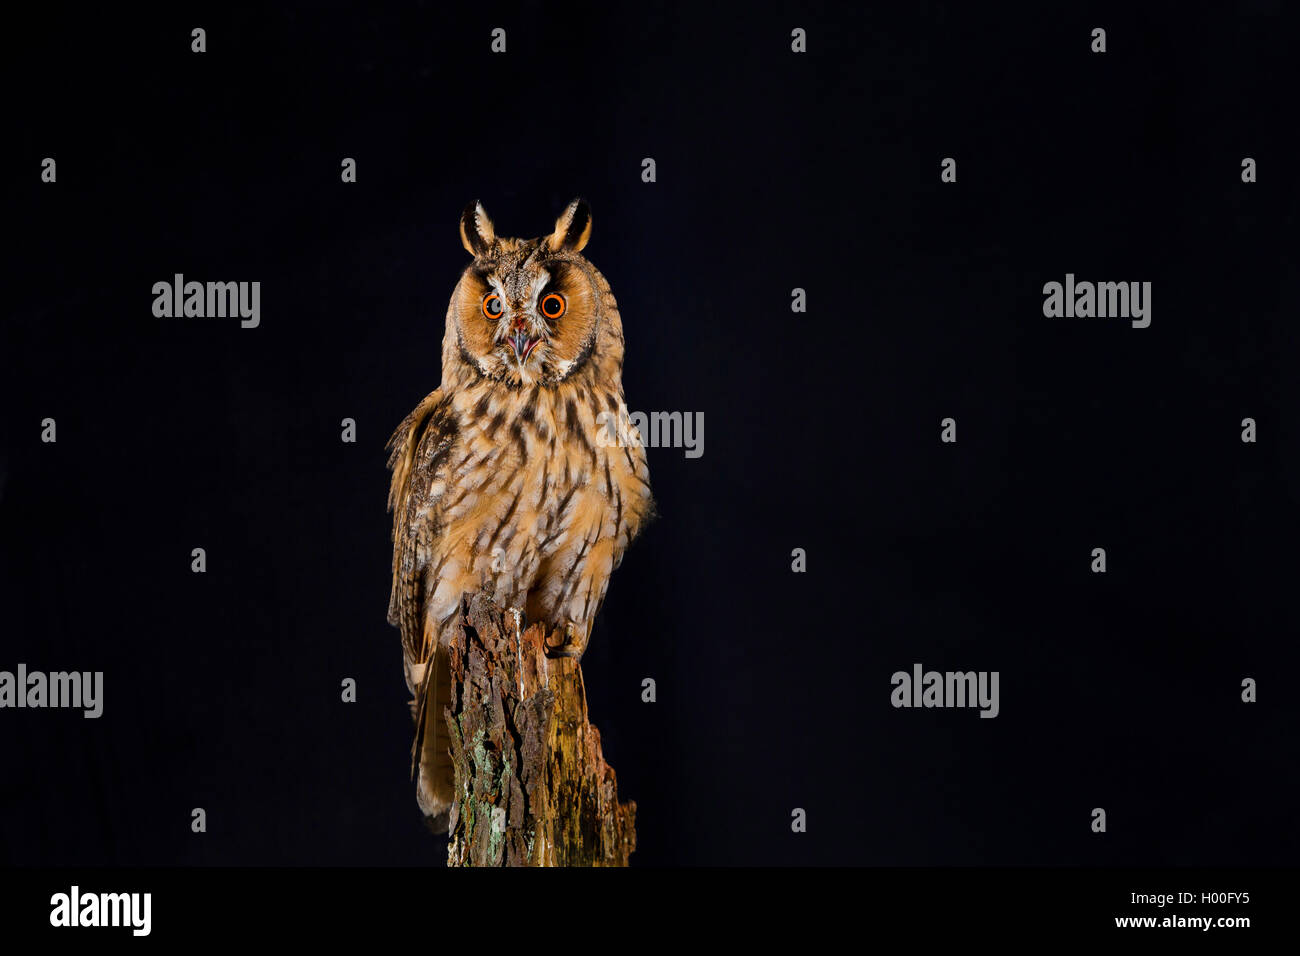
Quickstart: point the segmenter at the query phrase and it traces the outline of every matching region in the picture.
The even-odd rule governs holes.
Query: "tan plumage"
[[[624,340],[616,302],[604,277],[580,254],[590,237],[591,219],[586,203],[576,199],[561,215],[551,236],[528,240],[498,238],[482,206],[473,202],[461,217],[461,241],[474,257],[451,295],[443,346],[441,387],[427,396],[404,420],[390,439],[392,480],[388,505],[393,514],[393,578],[388,618],[401,632],[405,672],[417,725],[413,759],[419,805],[437,828],[444,828],[453,796],[443,710],[449,681],[443,640],[467,591],[489,588],[502,606],[521,608],[530,620],[568,629],[571,638],[563,653],[581,656],[613,570],[653,509],[644,449],[636,438],[618,443],[611,421],[626,413],[621,380]]]

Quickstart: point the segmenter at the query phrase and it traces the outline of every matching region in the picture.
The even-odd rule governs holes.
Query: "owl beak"
[[[526,361],[535,347],[539,344],[540,339],[530,339],[526,332],[520,330],[508,338],[520,364]]]

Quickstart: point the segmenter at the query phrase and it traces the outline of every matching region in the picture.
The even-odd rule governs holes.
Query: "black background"
[[[638,802],[638,864],[1276,864],[1296,861],[1297,395],[1293,22],[1279,3],[1003,9],[924,3],[877,11],[819,4],[772,9],[420,7],[405,11],[307,4],[243,13],[203,4],[92,13],[48,7],[11,34],[5,182],[11,184],[0,442],[0,669],[104,671],[105,715],[95,722],[69,711],[0,711],[0,861],[15,864],[440,864],[444,842],[424,832],[407,777],[410,730],[397,633],[386,624],[390,553],[384,440],[437,379],[445,305],[466,257],[455,231],[460,208],[479,197],[504,235],[542,235],[574,195],[591,201],[595,232],[586,253],[613,285],[629,342],[624,381],[631,408],[704,413],[704,457],[649,451],[660,515],[616,572],[584,664],[590,707],[624,797]],[[1001,671],[1001,714],[891,708],[889,675],[913,665]],[[1082,280],[1152,281],[1152,324],[1043,318],[1041,286],[1070,272]],[[153,318],[151,285],[179,271],[189,279],[262,282],[262,323]],[[1090,574],[1091,548],[1107,548],[1108,574]],[[943,417],[958,419],[958,444],[939,443]],[[358,159],[358,184],[340,183],[342,157]],[[507,29],[508,54],[488,52],[493,27]],[[42,157],[58,160],[58,184],[40,183]],[[808,314],[790,313],[791,288],[807,289]],[[789,52],[793,27],[808,30],[808,54]],[[1240,182],[1242,157],[1258,160],[1259,183]],[[1260,423],[1257,445],[1238,440],[1245,416]],[[1245,676],[1259,680],[1259,703],[1239,701]],[[207,549],[208,573],[190,573],[191,548]],[[190,53],[192,27],[207,29],[208,53]],[[1108,810],[1108,833],[1090,832],[1092,807]],[[207,809],[208,833],[190,832],[191,808]],[[939,182],[945,156],[958,159],[958,183]],[[792,548],[808,549],[808,573],[791,573]],[[1095,26],[1108,30],[1108,53],[1089,52]],[[40,443],[44,417],[57,419],[58,444]],[[343,417],[358,421],[358,443],[339,441]],[[342,678],[357,679],[358,703],[340,702]],[[792,808],[808,810],[808,833],[791,833]],[[657,680],[658,703],[641,703],[642,678]],[[657,183],[640,181],[645,156],[657,160]]]

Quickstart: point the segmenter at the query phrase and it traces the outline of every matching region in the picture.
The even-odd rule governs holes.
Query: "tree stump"
[[[487,594],[475,593],[463,598],[459,625],[452,629],[450,649],[451,694],[444,713],[450,733],[456,797],[450,813],[448,863],[454,866],[626,866],[635,846],[635,802],[619,803],[615,773],[604,761],[598,730],[589,723],[581,669],[578,659],[552,655],[564,637],[537,624],[524,629],[519,611],[499,608]]]

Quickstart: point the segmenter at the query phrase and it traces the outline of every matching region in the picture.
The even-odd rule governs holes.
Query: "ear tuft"
[[[480,201],[476,200],[465,207],[460,220],[460,235],[465,249],[477,258],[489,251],[495,241],[494,227]]]
[[[564,249],[576,252],[581,251],[589,241],[592,225],[589,205],[585,200],[580,198],[572,201],[556,222],[555,230],[547,240],[550,249],[557,252]]]

